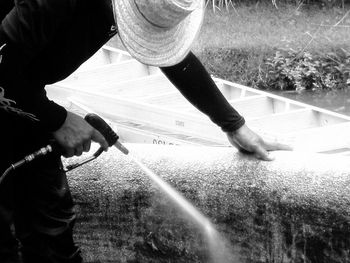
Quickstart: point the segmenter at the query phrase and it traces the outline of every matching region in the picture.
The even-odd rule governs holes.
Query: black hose
[[[5,172],[1,175],[0,180],[0,186],[2,183],[10,172],[14,170],[14,166],[12,165],[6,169]]]
[[[44,147],[37,151],[29,155],[28,155],[21,160],[13,164],[11,164],[11,166],[7,168],[0,178],[0,185],[8,175],[10,172],[18,168],[24,164],[32,161],[38,157],[41,156],[48,154],[50,152],[52,152],[52,146],[50,145],[46,145],[48,146]]]

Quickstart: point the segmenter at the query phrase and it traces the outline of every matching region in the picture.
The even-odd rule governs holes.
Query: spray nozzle
[[[118,141],[119,137],[114,131],[101,117],[96,114],[92,113],[90,113],[86,115],[84,119],[93,127],[97,130],[104,136],[110,147],[114,145],[119,150],[126,155],[129,153],[128,149],[125,147]],[[75,164],[69,165],[65,168],[66,173],[67,172],[95,159],[103,152],[103,148],[101,146],[93,155]]]

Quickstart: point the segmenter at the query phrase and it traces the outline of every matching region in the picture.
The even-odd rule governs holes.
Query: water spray
[[[129,156],[145,173],[159,188],[162,192],[168,196],[174,204],[193,220],[199,227],[206,239],[212,263],[240,263],[239,259],[235,256],[227,246],[227,243],[216,230],[208,218],[205,216],[195,207],[177,191],[160,177],[153,172],[133,156],[130,153]]]

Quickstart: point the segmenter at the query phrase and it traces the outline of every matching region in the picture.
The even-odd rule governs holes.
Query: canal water
[[[299,92],[291,91],[271,92],[274,94],[288,98],[294,100],[305,103],[332,111],[350,116],[350,89],[342,89],[344,90],[328,91],[305,91]]]

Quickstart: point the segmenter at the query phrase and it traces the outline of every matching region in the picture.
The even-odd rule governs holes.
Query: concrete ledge
[[[259,161],[237,152],[232,148],[162,146],[131,144],[127,145],[133,155],[176,189],[211,221],[218,234],[211,241],[196,221],[192,220],[167,197],[132,160],[115,149],[111,149],[92,162],[67,174],[77,206],[78,217],[76,229],[76,238],[81,245],[87,262],[267,262],[350,262],[350,158],[292,152],[275,152],[276,160],[272,162]]]

